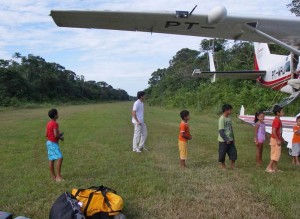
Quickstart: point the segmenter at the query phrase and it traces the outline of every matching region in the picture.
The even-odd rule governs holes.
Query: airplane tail
[[[245,114],[245,109],[243,105],[242,105],[240,109],[240,116],[244,116]]]
[[[254,45],[255,55],[255,62],[254,60],[255,66],[255,70],[266,70],[266,66],[268,65],[270,58],[271,54],[269,49],[268,44],[264,43],[256,43],[255,41]]]
[[[211,50],[208,54],[209,56],[209,67],[211,72],[215,72],[216,71],[214,61],[213,54]],[[216,74],[213,74],[211,77],[211,81],[212,83],[216,81]]]
[[[214,61],[212,52],[210,52],[208,53],[209,57],[209,61],[210,71],[215,72],[216,71]]]
[[[254,45],[255,55],[255,60],[254,62],[255,66],[255,70],[265,70],[270,69],[270,67],[274,66],[274,63],[283,62],[285,61],[286,56],[281,55],[273,54],[270,53],[269,47],[267,43],[256,43],[255,41]]]

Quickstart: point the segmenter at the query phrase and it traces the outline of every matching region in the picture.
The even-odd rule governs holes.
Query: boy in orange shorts
[[[188,122],[190,120],[189,111],[185,110],[184,110],[180,112],[180,116],[182,120],[180,124],[180,130],[179,134],[178,143],[180,155],[180,166],[183,168],[187,167],[186,166],[187,152],[187,142],[192,139],[192,136],[190,134]]]
[[[284,115],[283,107],[276,105],[273,110],[275,117],[272,124],[272,131],[270,141],[271,151],[270,149],[271,156],[271,160],[269,164],[266,169],[266,172],[273,173],[277,172],[279,171],[277,165],[281,155],[281,144],[282,144],[284,140],[282,137],[282,124],[280,118],[280,117]]]

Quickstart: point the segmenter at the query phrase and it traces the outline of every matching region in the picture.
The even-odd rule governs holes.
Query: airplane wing
[[[228,39],[270,43],[275,42],[263,36],[248,28],[250,26],[256,28],[265,33],[289,45],[296,45],[300,44],[300,18],[294,17],[285,17],[279,16],[273,17],[234,15],[227,15],[226,7],[216,7],[206,14],[190,14],[184,11],[170,12],[136,12],[114,11],[88,11],[66,10],[52,10],[50,14],[57,25],[61,27],[86,28],[107,29],[115,30],[134,31],[185,35]]]
[[[255,80],[260,76],[262,76],[266,74],[266,71],[253,71],[249,70],[241,71],[234,71],[222,72],[214,71],[216,72],[209,71],[205,71],[201,72],[199,69],[195,69],[192,74],[193,76],[197,76],[201,78],[210,78],[214,77],[216,78],[235,79],[248,79]]]

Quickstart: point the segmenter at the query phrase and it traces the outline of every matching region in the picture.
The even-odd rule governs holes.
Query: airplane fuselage
[[[283,92],[289,93],[293,93],[294,89],[288,82],[292,79],[294,79],[294,71],[295,67],[295,63],[291,63],[292,55],[279,55],[270,53],[268,45],[264,43],[254,43],[255,53],[255,70],[265,70],[266,74],[258,78],[257,80],[262,86],[276,90],[279,90]]]
[[[265,75],[258,78],[257,80],[262,86],[276,90],[279,90],[287,93],[291,93],[293,92],[292,88],[288,83],[289,80],[292,79],[291,67],[290,63],[291,57],[290,55],[283,58],[286,60],[282,60],[279,62],[273,64],[276,64],[272,66],[268,69],[266,69],[266,73]]]

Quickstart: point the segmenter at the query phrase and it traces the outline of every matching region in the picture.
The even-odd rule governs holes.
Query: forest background
[[[249,70],[254,69],[254,50],[253,43],[240,41],[236,42],[219,39],[211,39],[209,40],[202,40],[199,44],[199,51],[193,50],[186,48],[182,49],[175,54],[169,62],[169,67],[162,69],[158,69],[152,73],[148,82],[149,86],[146,90],[147,98],[147,102],[151,105],[157,105],[169,108],[191,108],[195,109],[199,112],[205,110],[212,110],[218,113],[223,103],[231,103],[237,112],[243,104],[247,110],[247,113],[253,113],[258,110],[266,110],[289,95],[278,91],[264,88],[258,85],[256,81],[250,80],[218,79],[215,83],[211,83],[209,79],[202,79],[192,74],[194,69],[199,68],[203,71],[209,71],[208,52],[213,50],[215,63],[217,71]],[[83,75],[78,75],[59,64],[46,62],[42,57],[33,55],[23,56],[16,51],[11,60],[6,60],[0,59],[0,106],[5,107],[32,107],[38,105],[50,103],[63,104],[73,104],[110,101],[127,101],[132,99],[125,90],[119,89],[115,89],[110,85],[103,81],[98,82],[94,81],[85,81]],[[296,100],[285,109],[287,114],[294,115],[298,113],[300,102]],[[275,45],[269,45],[271,53],[288,55],[290,53]]]

